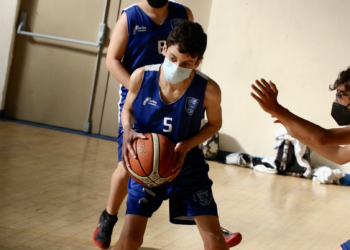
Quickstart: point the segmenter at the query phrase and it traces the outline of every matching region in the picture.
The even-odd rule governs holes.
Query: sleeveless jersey
[[[208,77],[197,70],[195,75],[189,87],[181,97],[173,103],[167,104],[161,100],[158,80],[160,64],[157,65],[150,65],[145,67],[143,78],[139,92],[132,105],[138,127],[138,132],[145,133],[150,133],[150,132],[162,134],[172,141],[176,146],[176,143],[181,142],[192,137],[198,133],[201,128],[201,124],[205,110],[203,106]],[[204,162],[204,156],[202,150],[197,146],[188,152],[185,159],[185,163],[200,160]]]
[[[168,15],[164,22],[160,25],[156,24],[137,4],[135,4],[123,10],[126,14],[127,18],[128,32],[128,39],[123,60],[123,63],[127,70],[130,74],[138,68],[147,65],[163,63],[164,57],[162,54],[162,49],[170,32],[173,28],[184,20],[188,20],[187,12],[184,6],[178,3],[169,0],[168,11]],[[128,90],[121,85],[119,107],[120,105],[120,115]],[[121,121],[120,126],[121,128]]]

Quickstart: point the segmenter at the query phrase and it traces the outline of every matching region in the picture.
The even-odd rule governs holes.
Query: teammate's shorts
[[[122,161],[122,151],[123,135],[123,131],[120,129],[119,128],[117,140],[118,144],[118,162]]]
[[[212,194],[212,182],[208,177],[209,165],[203,160],[198,162],[189,164],[184,164],[183,168],[178,176],[172,181],[157,187],[148,188],[138,183],[131,178],[129,178],[128,188],[127,207],[126,214],[133,214],[147,217],[151,217],[154,212],[160,207],[163,201],[169,199],[169,204],[170,222],[176,224],[182,224],[193,225],[195,224],[193,216],[208,215],[218,216],[217,207]]]
[[[348,241],[342,244],[341,246],[343,250],[350,250],[350,240],[348,240]]]

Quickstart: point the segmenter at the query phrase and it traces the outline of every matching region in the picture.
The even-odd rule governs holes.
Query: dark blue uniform
[[[346,242],[341,245],[342,249],[343,250],[350,250],[350,240]]]
[[[188,20],[187,12],[184,6],[169,0],[168,15],[165,21],[160,25],[156,24],[136,3],[122,11],[126,13],[128,26],[128,40],[123,60],[123,64],[129,73],[131,74],[138,68],[148,65],[162,63],[164,59],[164,57],[161,52],[164,45],[169,34],[173,28],[184,20]],[[123,107],[128,90],[121,85],[120,91],[119,116]],[[121,161],[122,131],[122,126],[119,118],[119,134],[118,138],[119,148],[119,161]]]
[[[170,222],[178,224],[195,224],[191,216],[208,215],[213,215],[217,216],[217,209],[216,204],[213,198],[211,189],[212,183],[208,176],[209,167],[205,160],[202,150],[197,146],[187,153],[183,167],[179,175],[172,181],[158,187],[148,188],[141,185],[130,178],[128,187],[127,214],[134,214],[151,217],[154,211],[158,209],[163,200],[170,198]],[[195,75],[191,83],[186,91],[179,99],[172,103],[168,104],[164,103],[160,96],[159,85],[158,80],[160,65],[151,65],[145,67],[142,83],[137,96],[133,103],[133,108],[138,127],[140,133],[158,133],[164,135],[175,144],[186,140],[197,134],[201,128],[201,124],[204,117],[204,100],[208,77],[197,70]]]

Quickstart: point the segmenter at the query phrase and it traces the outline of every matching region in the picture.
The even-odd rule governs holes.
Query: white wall
[[[279,97],[280,103],[298,115],[322,126],[328,128],[338,126],[330,115],[335,93],[328,90],[328,86],[333,83],[340,71],[346,69],[350,64],[350,45],[349,18],[350,1],[344,0],[308,0],[213,0],[208,31],[208,47],[204,59],[202,70],[218,82],[222,90],[223,100],[222,104],[224,121],[220,136],[220,149],[228,151],[236,151],[246,152],[254,156],[267,157],[275,157],[273,131],[281,126],[274,123],[267,113],[263,112],[255,101],[250,97],[251,85],[255,79],[263,77],[275,81],[280,92]],[[322,164],[334,167],[338,166],[328,162],[318,157],[314,157],[313,164]],[[339,167],[346,172],[350,173],[350,164]]]
[[[12,42],[14,38],[15,32],[15,26],[17,19],[17,9],[19,5],[19,0],[4,0],[0,2],[0,23],[1,27],[0,32],[0,88],[0,110],[2,110],[4,106],[4,103],[6,91],[6,86],[8,74],[8,70],[10,66],[11,62],[12,46]]]

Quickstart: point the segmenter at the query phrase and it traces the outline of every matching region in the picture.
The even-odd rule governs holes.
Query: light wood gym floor
[[[75,250],[80,249],[97,250],[92,241],[92,234],[100,214],[106,205],[111,174],[117,165],[117,142],[15,123],[0,121],[0,249],[50,249]],[[210,162],[210,176],[214,182],[213,190],[218,207],[222,226],[233,231],[240,231],[244,237],[242,243],[234,249],[251,250],[332,250],[350,238],[350,210],[349,187],[343,186],[313,184],[310,180],[265,174],[242,168]],[[171,250],[203,250],[203,244],[195,226],[186,226],[172,225],[168,220],[168,202],[164,202],[162,206],[149,221],[142,250],[166,249]],[[117,241],[124,221],[125,204],[119,214],[119,221],[114,230],[112,244]]]

